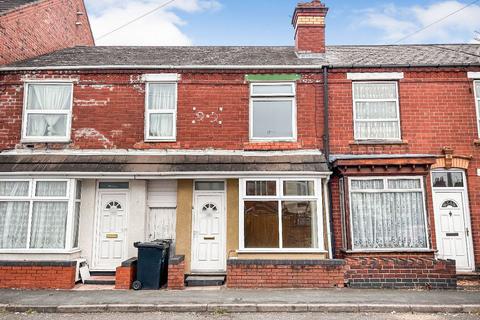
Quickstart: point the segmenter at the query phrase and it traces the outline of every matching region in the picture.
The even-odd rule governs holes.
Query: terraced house
[[[480,268],[480,199],[477,195],[479,170],[480,45],[325,46],[325,19],[328,9],[318,0],[297,5],[294,12],[295,47],[76,47],[0,67],[0,287],[72,288],[78,275],[77,265],[86,260],[91,272],[116,272],[117,288],[129,288],[135,267],[133,242],[163,238],[174,239],[169,268],[168,288],[181,289],[199,276],[226,276],[227,287],[414,287],[455,288],[457,272],[471,273]]]

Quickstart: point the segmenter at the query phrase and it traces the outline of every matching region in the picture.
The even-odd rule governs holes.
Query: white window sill
[[[323,254],[328,253],[328,251],[319,249],[240,249],[235,252],[240,253],[238,254],[263,253],[282,254],[293,253],[301,254],[305,253],[318,254]]]
[[[21,142],[22,144],[26,144],[45,143],[59,143],[66,144],[71,143],[71,140],[69,139],[50,140],[38,139],[22,139]]]
[[[249,142],[252,143],[267,143],[274,142],[272,143],[279,142],[297,142],[297,139],[293,138],[278,138],[268,139],[254,138],[250,138]]]
[[[365,139],[363,140],[355,140],[350,142],[350,145],[393,145],[398,144],[398,145],[402,144],[406,144],[409,142],[405,140],[390,139],[380,140],[375,139],[369,140],[370,139]]]
[[[167,142],[176,142],[176,138],[168,138],[164,139],[145,139],[144,142],[146,143],[150,143]]]
[[[72,254],[81,252],[81,249],[77,248],[75,249],[66,250],[52,249],[0,249],[0,254]]]

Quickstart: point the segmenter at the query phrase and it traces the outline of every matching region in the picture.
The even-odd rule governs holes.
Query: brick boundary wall
[[[72,289],[75,285],[76,261],[0,261],[0,288],[31,289]]]
[[[121,266],[116,268],[115,281],[115,289],[119,289],[128,290],[132,288],[132,283],[135,281],[137,269],[137,258],[135,257],[122,262]]]
[[[442,260],[436,259],[433,255],[411,256],[361,256],[345,257],[345,259],[350,268],[346,273],[346,278],[349,287],[356,288],[395,288],[399,289],[403,288],[444,289],[456,289],[457,284],[456,275],[456,268],[454,260]]]
[[[185,265],[184,256],[174,256],[169,259],[168,274],[168,279],[167,288],[170,290],[181,290],[185,288]]]
[[[344,260],[334,259],[336,260],[258,260],[236,259],[229,259],[227,263],[227,288],[325,288],[344,287],[345,273],[348,267]]]

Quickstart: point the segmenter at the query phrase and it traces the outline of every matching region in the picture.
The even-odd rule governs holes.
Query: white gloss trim
[[[347,73],[347,79],[355,81],[362,80],[399,80],[404,78],[404,73],[402,72],[395,72],[385,73],[381,72],[379,73]]]
[[[142,75],[142,81],[149,82],[164,82],[162,81],[171,82],[176,82],[180,80],[180,75],[176,73],[161,73],[157,74],[146,74]]]
[[[467,75],[469,79],[480,79],[480,72],[468,72]]]

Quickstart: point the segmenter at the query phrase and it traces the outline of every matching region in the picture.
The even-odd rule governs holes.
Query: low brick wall
[[[409,288],[444,289],[455,289],[457,283],[455,261],[451,260],[438,260],[432,255],[403,255],[398,256],[392,255],[380,256],[377,253],[375,256],[365,255],[348,256],[345,259],[350,268],[345,275],[348,282],[348,286],[354,288]]]
[[[0,288],[36,289],[72,289],[75,285],[76,261],[0,261]]]
[[[127,290],[132,288],[132,283],[135,281],[137,269],[137,258],[132,258],[123,262],[121,266],[117,267],[115,277],[115,289],[122,289]]]
[[[167,288],[171,290],[181,290],[185,288],[185,265],[184,256],[174,256],[169,259],[168,274],[168,279]]]
[[[344,283],[346,266],[345,261],[341,260],[259,260],[237,259],[229,259],[227,263],[227,287],[232,288],[324,288],[343,287]]]

